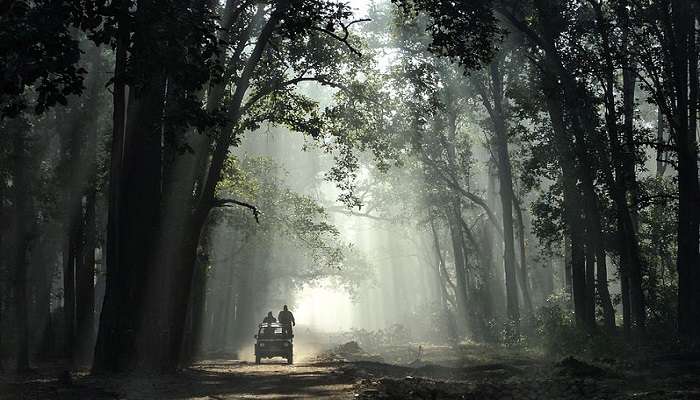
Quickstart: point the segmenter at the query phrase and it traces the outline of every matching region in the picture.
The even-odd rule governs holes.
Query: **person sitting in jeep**
[[[274,328],[270,327],[270,325],[277,322],[277,321],[270,310],[267,315],[263,320],[263,324],[264,324],[268,325],[264,327],[263,330],[262,334],[267,337],[273,335],[274,331]]]
[[[277,321],[273,315],[271,311],[269,311],[267,315],[263,320],[262,322],[265,324],[267,324],[276,323]]]
[[[278,317],[279,322],[282,327],[282,333],[291,338],[293,334],[292,330],[292,326],[295,326],[295,320],[293,314],[288,310],[288,306],[284,304],[283,310],[279,312]]]

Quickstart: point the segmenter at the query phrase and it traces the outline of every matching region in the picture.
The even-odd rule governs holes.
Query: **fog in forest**
[[[249,398],[472,399],[694,399],[700,397],[700,126],[700,2],[681,0],[492,0],[458,1],[426,0],[160,0],[17,0],[0,7],[0,399],[226,399]]]

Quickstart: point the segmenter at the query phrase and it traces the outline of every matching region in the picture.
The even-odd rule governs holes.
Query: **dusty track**
[[[187,373],[199,375],[200,386],[204,389],[209,386],[222,394],[206,393],[209,397],[227,399],[242,398],[269,399],[296,398],[312,398],[349,399],[354,398],[353,388],[355,384],[355,377],[340,373],[335,366],[304,363],[290,366],[269,361],[261,365],[257,365],[243,362],[207,362],[199,364]]]
[[[541,359],[516,352],[478,346],[466,346],[459,349],[434,348],[426,350],[427,362],[400,365],[368,360],[341,361],[334,357],[301,359],[300,363],[290,366],[280,360],[265,360],[261,366],[248,361],[223,359],[208,359],[176,374],[163,376],[125,375],[98,377],[77,373],[69,376],[58,366],[44,366],[36,373],[26,376],[0,375],[0,400],[29,399],[93,399],[97,400],[136,399],[293,399],[302,398],[341,399],[456,399],[478,400],[507,398],[514,400],[553,399],[587,400],[592,399],[621,400],[700,400],[700,356],[668,355],[661,357],[588,363],[569,358],[558,361]],[[490,354],[490,358],[477,360],[477,354]]]
[[[175,375],[153,377],[128,375],[105,378],[85,376],[74,377],[71,382],[67,383],[56,375],[50,376],[37,374],[23,377],[4,376],[0,382],[0,399],[100,399],[247,399],[282,399],[303,398],[354,399],[355,378],[341,373],[334,366],[303,363],[290,366],[271,360],[262,365],[242,361],[220,360],[201,362],[194,367]]]

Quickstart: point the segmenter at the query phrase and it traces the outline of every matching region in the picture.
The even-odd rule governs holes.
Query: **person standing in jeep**
[[[287,335],[287,336],[291,337],[293,333],[292,330],[292,326],[295,326],[295,320],[292,312],[288,310],[288,306],[284,304],[283,310],[279,312],[278,316],[278,320],[283,330],[283,334]]]

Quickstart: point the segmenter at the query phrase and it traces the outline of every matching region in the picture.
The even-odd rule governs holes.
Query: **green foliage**
[[[0,31],[0,58],[2,65],[0,72],[0,118],[16,116],[31,103],[35,112],[40,113],[57,104],[67,104],[67,96],[82,93],[85,70],[77,66],[80,56],[79,42],[70,30],[79,24],[78,13],[73,2],[49,0],[29,1],[21,0],[5,2],[0,7],[2,17]]]
[[[219,211],[217,219],[227,226],[236,229],[242,240],[241,246],[274,246],[274,251],[270,250],[272,257],[268,264],[258,268],[271,268],[279,279],[288,278],[298,287],[325,277],[338,277],[343,285],[350,287],[363,280],[368,265],[356,252],[352,246],[342,241],[336,227],[329,222],[327,212],[312,198],[292,191],[284,185],[284,171],[269,158],[244,156],[240,158],[234,157],[227,159],[222,180],[217,187],[217,197],[234,199],[255,205],[261,212],[260,221],[257,225],[250,216],[249,210],[242,208],[227,208]]]
[[[510,320],[506,320],[501,324],[501,328],[499,331],[499,343],[507,347],[517,347],[521,345],[525,342],[525,337],[521,333],[521,329],[517,326],[518,322]]]
[[[639,216],[640,225],[639,234],[641,254],[646,263],[643,285],[646,293],[646,303],[648,319],[648,334],[655,340],[669,340],[669,332],[674,332],[677,319],[677,304],[678,278],[676,266],[677,248],[677,220],[673,216],[677,215],[677,199],[668,194],[674,192],[676,184],[669,178],[650,177],[641,182],[642,193],[639,200],[645,205],[640,211]]]
[[[436,55],[448,57],[468,69],[475,69],[492,58],[496,50],[494,43],[500,39],[504,33],[493,12],[491,1],[465,1],[425,0],[392,0],[400,7],[407,17],[414,17],[420,12],[427,14],[430,18],[427,28],[432,40],[429,46],[429,50]]]
[[[598,358],[615,358],[621,356],[626,349],[620,337],[607,334],[602,331],[588,332],[578,325],[570,304],[571,300],[566,294],[551,295],[536,313],[536,334],[529,339],[529,343],[542,348],[546,354],[557,358],[569,355],[591,359]]]
[[[534,218],[533,223],[533,232],[547,248],[552,248],[557,244],[561,243],[565,228],[563,224],[563,197],[561,185],[558,183],[550,186],[548,190],[540,192],[538,198],[531,204],[531,211]]]

